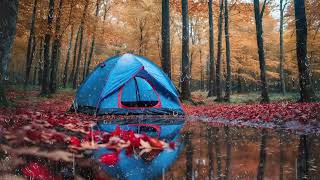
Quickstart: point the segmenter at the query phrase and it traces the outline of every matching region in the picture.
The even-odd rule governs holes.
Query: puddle
[[[100,122],[93,128],[105,131],[113,131],[118,124],[124,130],[132,130],[141,134],[145,133],[151,136],[158,137],[167,142],[174,142],[176,148],[159,151],[142,152],[133,152],[129,155],[125,150],[120,150],[116,164],[109,166],[101,163],[98,158],[102,155],[113,150],[105,148],[84,152],[84,156],[79,157],[75,154],[66,151],[62,151],[31,146],[27,144],[23,147],[11,147],[1,143],[0,152],[0,179],[25,179],[23,167],[30,162],[36,162],[48,168],[53,177],[58,176],[62,179],[159,179],[199,179],[204,180],[225,179],[317,179],[320,175],[320,152],[320,136],[312,133],[305,134],[279,130],[250,127],[227,126],[220,123],[212,123],[194,120],[185,122],[180,119],[168,119],[138,120],[134,121],[131,119],[129,124],[122,120],[111,122]],[[42,167],[35,166],[31,168],[41,169]],[[53,157],[64,157],[57,159]]]

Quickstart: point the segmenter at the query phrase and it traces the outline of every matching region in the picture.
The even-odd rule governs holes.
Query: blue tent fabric
[[[99,115],[111,114],[120,115],[139,114],[162,115],[185,115],[179,100],[179,94],[176,88],[172,82],[167,76],[156,64],[141,56],[130,54],[125,54],[121,56],[114,56],[99,64],[85,80],[81,85],[78,90],[72,107],[74,111]]]

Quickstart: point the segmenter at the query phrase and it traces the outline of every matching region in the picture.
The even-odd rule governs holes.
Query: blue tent
[[[143,114],[162,115],[164,114],[183,115],[184,113],[181,107],[179,99],[179,94],[173,83],[161,69],[155,64],[149,60],[143,57],[131,54],[123,54],[125,55],[112,57],[98,65],[82,84],[79,88],[77,92],[73,106],[75,111],[98,115],[113,114],[123,115],[132,114]]]

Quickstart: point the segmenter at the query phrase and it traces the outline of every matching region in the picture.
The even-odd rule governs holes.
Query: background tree
[[[73,89],[76,89],[78,85],[79,71],[82,55],[82,48],[84,32],[84,25],[87,12],[88,8],[89,0],[86,0],[83,12],[79,29],[80,33],[79,34],[79,45],[77,61],[74,77],[73,82]]]
[[[262,22],[267,0],[264,0],[263,3],[261,11],[260,8],[260,1],[258,0],[254,0],[254,12],[255,16],[256,32],[258,49],[259,59],[260,69],[261,89],[261,102],[269,102],[268,87],[266,73],[266,66],[264,49],[263,34],[263,26]]]
[[[189,52],[189,26],[188,7],[188,0],[183,0],[181,1],[182,5],[182,65],[181,72],[182,70],[181,83],[181,95],[183,99],[190,99],[190,94],[191,96],[190,89],[190,75]]]
[[[284,95],[286,91],[285,83],[284,70],[284,37],[283,33],[285,32],[283,31],[284,25],[284,12],[286,7],[287,1],[287,0],[285,2],[285,4],[283,0],[280,0],[280,9],[279,7],[280,13],[280,64],[279,64],[280,84],[281,93]]]
[[[18,10],[18,0],[3,0],[0,4],[0,58],[0,105],[7,105],[8,103],[5,93],[6,87],[6,82],[8,79],[8,74],[7,70],[11,53],[11,50],[16,31],[16,26]]]
[[[231,62],[230,48],[229,27],[229,13],[228,0],[225,0],[225,9],[224,13],[225,21],[225,29],[224,27],[225,33],[225,39],[226,57],[226,66],[227,70],[226,79],[225,91],[225,95],[224,99],[228,102],[230,102],[231,89],[232,85],[232,79]]]
[[[52,23],[54,15],[54,0],[49,0],[49,6],[47,18],[48,23],[47,24],[47,28],[44,41],[44,58],[43,71],[42,82],[41,95],[49,95],[49,82],[50,64],[49,53],[51,37],[52,29]]]
[[[95,19],[93,33],[92,37],[90,50],[88,60],[87,66],[86,64],[84,74],[85,77],[88,73],[89,75],[90,70],[90,66],[92,61],[94,49],[95,43],[96,34],[97,22],[96,23],[98,15],[99,14],[100,0],[96,0],[96,4]]]
[[[49,87],[50,93],[55,93],[57,89],[57,76],[60,58],[60,54],[61,40],[62,33],[60,32],[61,24],[61,16],[62,10],[63,0],[60,0],[59,2],[58,11],[56,19],[55,35],[52,48],[51,67],[50,76],[50,80]]]
[[[208,96],[210,97],[215,95],[216,93],[216,86],[215,88],[216,81],[215,76],[216,72],[215,70],[214,53],[214,36],[213,21],[212,4],[212,0],[209,0],[208,3],[208,7],[209,25],[209,68],[209,85],[208,83],[209,89],[208,87],[209,91]]]
[[[169,0],[163,0],[162,3],[162,25],[161,38],[162,42],[161,51],[161,63],[163,71],[167,74],[170,79],[171,77],[171,69],[170,50],[170,17]]]
[[[35,26],[36,16],[37,6],[38,0],[34,0],[33,7],[33,11],[31,19],[30,31],[29,34],[28,43],[26,59],[26,73],[24,86],[26,87],[28,85],[29,77],[31,69],[32,61],[32,55],[33,53],[32,48],[36,42],[34,36],[35,38]]]
[[[222,94],[221,73],[222,49],[222,34],[223,28],[222,30],[223,18],[223,12],[224,0],[220,0],[219,3],[219,11],[218,28],[218,38],[217,55],[216,72],[216,80],[217,96],[216,101],[222,101]]]
[[[299,74],[300,92],[300,101],[305,102],[310,101],[315,98],[315,95],[311,85],[309,62],[307,56],[307,40],[308,36],[307,27],[307,22],[305,10],[305,1],[303,0],[294,0],[295,15],[296,33],[296,48],[298,67]]]

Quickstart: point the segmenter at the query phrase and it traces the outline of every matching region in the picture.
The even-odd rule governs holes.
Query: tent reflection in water
[[[170,122],[166,120],[156,119],[152,119],[151,122],[144,122],[135,124],[137,122],[132,121],[133,124],[128,124],[123,121],[120,125],[121,129],[126,130],[134,130],[135,132],[144,133],[153,136],[158,136],[159,138],[168,142],[174,142],[176,145],[174,149],[154,150],[150,152],[145,153],[141,156],[135,155],[127,156],[125,150],[121,150],[118,156],[119,158],[118,162],[114,165],[110,166],[104,164],[99,161],[99,157],[107,153],[114,153],[114,150],[106,148],[102,148],[95,151],[94,154],[95,159],[99,162],[102,169],[108,174],[118,179],[136,180],[153,179],[161,175],[167,171],[170,167],[177,159],[179,155],[182,151],[184,146],[183,142],[180,136],[180,131],[184,124],[184,120],[174,119]],[[106,131],[113,131],[113,130],[118,122],[108,124],[104,123],[98,124],[98,129]],[[153,133],[152,128],[141,128],[150,125],[153,127],[158,126],[157,130],[161,131],[157,135]],[[138,129],[137,125],[142,125]],[[167,123],[163,122],[167,121]]]
[[[155,64],[144,57],[131,54],[123,54],[125,55],[112,57],[98,65],[82,84],[79,88],[76,95],[74,103],[73,110],[80,112],[99,115],[112,114],[117,114],[121,115],[134,114],[168,115],[184,115],[179,99],[179,94],[176,88],[172,82],[162,70]]]

